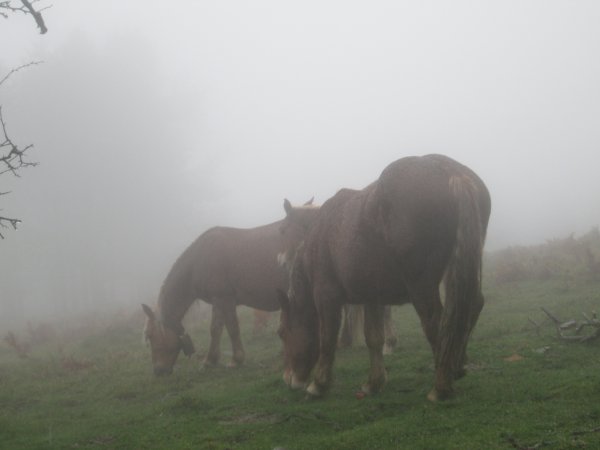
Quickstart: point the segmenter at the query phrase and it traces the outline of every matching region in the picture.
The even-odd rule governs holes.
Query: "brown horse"
[[[286,364],[285,379],[291,387],[305,386],[314,367],[314,379],[306,390],[313,396],[322,395],[330,386],[342,305],[346,303],[365,303],[365,338],[370,354],[370,370],[368,380],[362,388],[365,393],[378,392],[387,380],[381,351],[384,343],[383,324],[384,305],[412,303],[420,318],[423,329],[433,351],[436,371],[435,384],[427,398],[433,401],[447,397],[452,391],[453,380],[464,374],[467,341],[483,306],[481,287],[481,266],[482,252],[491,206],[489,193],[483,182],[472,170],[441,154],[420,157],[407,157],[390,164],[376,181],[362,190],[343,189],[322,205],[318,213],[309,218],[286,200],[284,206],[287,213],[285,229],[289,232],[305,233],[305,240],[296,249],[287,251],[290,282],[288,296],[280,295],[282,309],[279,333],[283,341]],[[439,285],[445,279],[445,301],[442,307]]]
[[[343,306],[342,313],[342,324],[338,343],[338,347],[342,348],[351,347],[359,338],[359,333],[364,327],[364,309],[362,305],[352,305],[348,304]],[[390,304],[384,307],[384,342],[383,355],[392,354],[397,343],[397,339],[391,316],[392,313]]]
[[[144,334],[151,347],[154,373],[160,375],[171,373],[180,350],[189,356],[194,352],[193,343],[182,327],[182,320],[188,309],[197,298],[212,304],[212,315],[210,329],[210,345],[205,360],[205,365],[216,365],[220,356],[220,343],[223,327],[227,329],[233,347],[233,360],[231,365],[241,365],[245,357],[236,310],[237,305],[244,305],[265,311],[274,311],[280,309],[276,290],[287,289],[288,283],[286,272],[277,261],[277,256],[300,239],[300,235],[295,235],[293,230],[288,230],[284,235],[281,231],[283,220],[271,224],[250,229],[216,227],[207,231],[191,244],[175,262],[161,288],[156,313],[146,305],[142,305],[147,317]]]
[[[259,333],[264,332],[268,325],[269,320],[271,317],[271,312],[257,309],[253,309],[253,331],[255,334]]]

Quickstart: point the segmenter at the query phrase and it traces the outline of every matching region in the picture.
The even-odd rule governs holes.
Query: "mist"
[[[18,231],[4,230],[0,248],[0,326],[88,311],[99,307],[122,308],[155,302],[161,284],[175,258],[202,232],[215,225],[253,227],[282,218],[284,197],[297,204],[313,197],[320,204],[342,187],[361,188],[375,180],[388,163],[404,156],[443,153],[471,167],[486,182],[492,197],[492,213],[486,249],[541,243],[550,238],[583,233],[600,223],[600,178],[597,174],[600,156],[600,5],[593,1],[465,2],[305,2],[295,5],[272,1],[180,2],[177,7],[158,2],[57,0],[44,14],[49,33],[39,36],[30,18],[12,18],[0,23],[0,76],[29,61],[44,61],[17,73],[0,90],[0,101],[11,138],[17,143],[35,145],[29,156],[40,165],[23,171],[19,179],[3,174],[0,183],[2,213],[24,220]]]

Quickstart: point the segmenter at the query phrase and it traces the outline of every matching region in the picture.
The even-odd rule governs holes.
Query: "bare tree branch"
[[[2,114],[2,106],[0,106],[0,127],[1,131],[0,138],[0,176],[10,171],[14,176],[19,177],[19,170],[28,167],[35,167],[38,163],[27,160],[26,155],[27,151],[34,147],[32,144],[26,146],[22,148],[18,147],[11,139],[7,131],[6,123]],[[0,216],[0,228],[11,228],[16,230],[18,225],[21,221],[15,218]],[[12,70],[0,80],[0,86],[14,73],[24,68],[41,63],[39,62],[33,62],[28,64],[23,65]],[[8,194],[10,192],[0,192],[0,196]],[[4,235],[0,232],[0,239],[4,239]]]
[[[45,34],[48,30],[43,19],[41,12],[51,6],[37,9],[33,6],[41,0],[21,0],[21,5],[16,5],[14,0],[5,0],[0,2],[0,15],[7,19],[10,13],[21,13],[27,15],[31,15],[34,19],[39,29],[41,34]]]
[[[43,61],[35,61],[24,64],[13,69],[6,74],[0,81],[0,86],[12,75],[17,72],[28,67],[35,65],[43,64]]]
[[[21,220],[13,218],[9,218],[1,216],[0,217],[0,228],[9,228],[9,226],[16,230],[19,223],[21,223]],[[0,232],[0,239],[4,239],[4,235]]]
[[[25,155],[26,152],[34,146],[31,144],[23,148],[17,147],[8,136],[4,119],[2,113],[2,108],[0,105],[0,125],[2,129],[3,137],[0,136],[0,175],[10,171],[15,176],[19,177],[18,170],[23,168],[36,166],[38,163],[27,161]]]
[[[42,17],[41,12],[37,11],[33,8],[32,3],[27,0],[21,0],[21,1],[24,6],[34,18],[39,29],[41,34],[45,34],[47,32],[47,28]]]
[[[0,176],[8,172],[18,177],[20,169],[36,166],[38,163],[28,161],[25,153],[34,146],[31,144],[24,147],[19,147],[10,139],[2,112],[2,108],[0,105],[0,126],[1,130],[0,141]],[[46,8],[33,7],[41,0],[21,0],[19,5],[16,0],[0,0],[0,16],[8,18],[9,14],[18,13],[29,15],[33,17],[39,29],[41,34],[46,34],[47,28],[41,13]],[[0,228],[7,228],[12,227],[15,231],[18,225],[21,221],[15,218],[0,216]],[[13,74],[29,66],[40,64],[38,61],[22,65],[12,70],[2,78],[0,80],[0,87]],[[7,195],[9,192],[0,192],[0,196]],[[0,232],[0,238],[4,240],[4,235]]]

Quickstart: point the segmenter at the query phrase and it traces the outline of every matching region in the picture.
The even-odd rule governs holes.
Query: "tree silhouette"
[[[0,106],[0,126],[1,130],[0,139],[0,176],[9,173],[15,176],[19,177],[19,171],[24,168],[37,165],[37,163],[29,161],[27,158],[26,152],[33,147],[33,144],[22,146],[17,145],[9,136],[6,123],[2,111],[2,106]],[[45,34],[47,29],[41,13],[46,7],[36,9],[35,5],[40,1],[38,0],[20,0],[20,2],[9,0],[7,1],[0,1],[0,16],[7,18],[12,15],[17,14],[29,15],[34,19],[41,34]],[[4,228],[11,227],[15,230],[20,220],[16,218],[0,216],[0,228]],[[38,62],[32,62],[18,67],[12,70],[0,80],[0,87],[15,73],[23,69],[40,63]],[[9,192],[0,192],[0,196],[9,194]],[[5,238],[0,232],[0,238]]]

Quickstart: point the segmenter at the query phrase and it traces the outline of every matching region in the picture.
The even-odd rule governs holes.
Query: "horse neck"
[[[180,297],[182,296],[167,295],[166,289],[162,289],[158,304],[158,311],[160,319],[164,325],[178,333],[182,333],[183,331],[182,321],[184,316],[194,300],[192,298]]]

